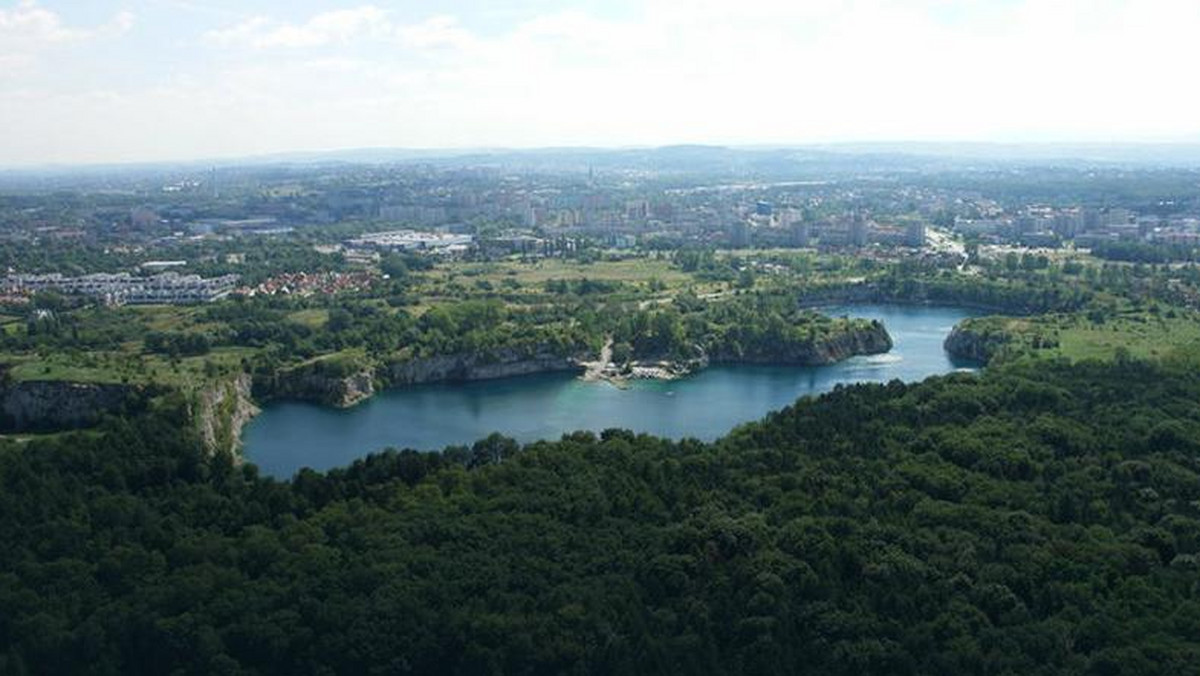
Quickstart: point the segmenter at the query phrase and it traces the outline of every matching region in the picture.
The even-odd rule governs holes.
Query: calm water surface
[[[368,453],[388,447],[438,450],[450,444],[468,444],[496,430],[522,441],[559,438],[566,431],[620,427],[673,438],[690,436],[711,441],[740,423],[758,419],[804,395],[823,393],[839,384],[859,382],[913,381],[971,365],[955,362],[944,351],[942,342],[957,322],[976,313],[969,310],[945,307],[855,305],[826,308],[826,314],[880,319],[896,343],[889,354],[853,358],[834,365],[819,367],[747,366],[713,367],[680,381],[637,381],[624,391],[605,383],[583,383],[570,374],[547,374],[492,381],[415,386],[383,392],[351,409],[339,410],[301,402],[274,402],[247,426],[243,437],[248,457],[266,474],[286,478],[305,466],[320,470],[345,465]]]

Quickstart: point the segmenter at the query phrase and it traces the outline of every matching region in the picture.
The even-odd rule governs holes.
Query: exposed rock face
[[[852,329],[827,338],[806,343],[798,343],[779,346],[778,350],[767,353],[736,355],[713,355],[712,360],[717,362],[732,363],[780,364],[799,365],[826,365],[835,363],[854,356],[886,353],[892,348],[893,342],[884,325],[877,321],[872,321],[868,327]]]
[[[79,383],[52,381],[7,382],[0,390],[0,427],[8,432],[58,430],[84,427],[95,423],[104,413],[117,413],[140,402],[140,389],[130,385]]]
[[[340,408],[348,408],[372,396],[375,392],[373,371],[365,369],[346,375],[335,375],[309,370],[299,370],[281,373],[276,376],[270,391],[270,396],[277,398],[296,399],[312,401]]]
[[[1001,333],[991,332],[980,332],[967,325],[960,324],[954,328],[943,344],[946,350],[953,357],[987,363],[1008,343],[1008,337]]]
[[[872,321],[869,327],[849,331],[822,341],[818,341],[805,348],[788,355],[792,363],[822,365],[835,363],[854,356],[887,353],[893,346],[893,342],[882,322]]]
[[[218,383],[198,392],[193,413],[206,448],[213,453],[227,452],[240,458],[241,432],[245,424],[260,411],[251,398],[251,377],[247,374],[240,374],[232,380]]]
[[[504,349],[488,354],[456,354],[414,359],[390,364],[387,368],[387,381],[394,386],[398,386],[443,381],[465,381],[493,379],[547,372],[582,371],[578,361],[571,357],[555,353],[548,349],[526,353],[513,349]]]

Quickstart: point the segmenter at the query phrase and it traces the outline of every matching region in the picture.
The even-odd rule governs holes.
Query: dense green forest
[[[867,320],[844,318],[836,319],[798,307],[796,292],[755,292],[724,301],[709,302],[689,293],[679,294],[667,307],[609,314],[610,321],[606,329],[616,340],[615,354],[641,358],[670,357],[676,359],[686,359],[705,354],[719,361],[784,363],[825,342],[881,329]]]
[[[207,459],[187,433],[185,403],[168,399],[140,419],[110,419],[99,430],[5,445],[0,457],[0,673],[13,674],[753,673],[757,674],[1183,674],[1200,664],[1200,385],[1192,365],[1120,359],[1111,363],[1017,362],[977,375],[955,374],[916,384],[857,385],[803,401],[713,443],[665,440],[613,430],[521,446],[498,435],[442,454],[388,451],[324,475],[305,470],[288,483],[269,480],[223,456]]]

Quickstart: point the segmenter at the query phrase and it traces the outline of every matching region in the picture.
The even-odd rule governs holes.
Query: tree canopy
[[[5,673],[352,674],[386,673],[1187,674],[1200,660],[1200,382],[1188,367],[1123,360],[1116,363],[1009,365],[978,375],[956,374],[914,384],[858,385],[800,402],[713,443],[670,441],[614,429],[521,446],[499,435],[439,454],[389,450],[324,475],[304,470],[288,482],[271,481],[226,456],[206,457],[190,434],[184,402],[168,400],[137,420],[110,419],[100,430],[6,445],[0,453],[0,671]]]

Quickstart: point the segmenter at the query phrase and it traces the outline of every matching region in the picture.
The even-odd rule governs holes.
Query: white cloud
[[[17,43],[59,43],[81,38],[89,34],[86,30],[67,28],[57,13],[38,6],[36,0],[21,0],[12,10],[0,10],[0,44],[11,45]]]
[[[414,24],[401,24],[394,22],[389,12],[374,5],[364,5],[357,7],[320,13],[301,23],[291,23],[275,21],[263,16],[250,17],[230,26],[206,32],[203,37],[210,44],[222,47],[249,47],[259,49],[283,48],[287,49],[318,48],[365,42],[395,44],[419,50],[471,49],[478,42],[471,32],[463,28],[456,17],[447,15],[436,15]]]
[[[134,15],[129,12],[120,12],[104,24],[92,27],[80,27],[68,26],[57,13],[40,6],[36,0],[21,0],[12,9],[0,9],[0,81],[12,81],[30,78],[37,75],[42,57],[53,50],[95,39],[115,37],[128,32],[134,25]]]
[[[252,45],[273,25],[269,18],[262,16],[255,16],[233,25],[225,28],[207,31],[203,37],[209,43],[218,46],[234,46],[248,44]]]
[[[375,4],[323,13],[290,23],[259,16],[204,34],[208,44],[229,49],[207,69],[183,70],[173,81],[138,90],[116,80],[68,94],[0,92],[0,127],[13,131],[0,140],[0,162],[10,158],[70,159],[89,148],[89,159],[137,159],[356,146],[455,146],[793,142],[920,139],[1047,140],[1152,139],[1200,134],[1200,91],[1191,85],[1191,65],[1200,61],[1200,3],[1190,0],[831,0],[646,0],[634,13],[614,18],[579,10],[552,12],[512,25],[481,30],[472,15],[438,14],[410,24]],[[44,35],[72,29],[40,19]],[[42,8],[25,2],[17,10]]]
[[[403,45],[420,50],[430,50],[447,49],[468,50],[477,46],[478,40],[471,32],[461,27],[457,18],[445,15],[438,15],[413,25],[394,27],[391,32],[397,37]]]
[[[304,23],[296,24],[274,22],[264,17],[254,17],[229,27],[208,32],[204,37],[211,43],[224,46],[251,46],[257,48],[271,48],[278,47],[293,48],[316,47],[347,42],[354,39],[390,34],[393,29],[385,11],[373,5],[366,5],[355,8],[325,12],[314,16]]]
[[[131,30],[134,26],[136,21],[136,17],[134,13],[130,11],[121,11],[104,27],[101,29],[101,33],[109,35],[118,35],[123,34]]]
[[[72,27],[65,25],[59,14],[40,6],[36,0],[20,0],[13,9],[0,9],[0,45],[8,47],[65,43],[103,36],[122,34],[132,28],[134,21],[133,13],[123,11],[114,16],[108,23],[97,27],[87,28]]]
[[[13,79],[25,76],[34,69],[35,61],[32,56],[25,54],[0,54],[0,80],[7,79]]]

